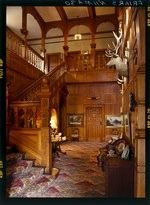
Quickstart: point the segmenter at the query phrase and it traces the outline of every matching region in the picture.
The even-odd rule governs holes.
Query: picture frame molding
[[[73,114],[69,113],[68,116],[68,126],[71,127],[82,127],[83,125],[83,121],[84,115],[82,114]]]
[[[120,115],[106,115],[105,118],[106,119],[105,124],[106,128],[115,128],[122,127],[122,116]],[[109,121],[115,121],[115,119],[118,120],[118,124],[114,125],[116,124],[111,124],[111,122]],[[110,124],[108,124],[109,122]]]

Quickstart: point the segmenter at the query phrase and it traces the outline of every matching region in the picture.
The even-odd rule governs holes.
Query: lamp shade
[[[75,34],[74,37],[75,40],[80,40],[81,38],[81,34]]]

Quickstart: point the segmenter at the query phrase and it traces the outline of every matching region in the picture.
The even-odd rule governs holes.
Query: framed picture
[[[68,126],[83,126],[83,114],[68,114]]]
[[[121,127],[122,125],[122,119],[121,115],[106,115],[106,128],[110,128]]]

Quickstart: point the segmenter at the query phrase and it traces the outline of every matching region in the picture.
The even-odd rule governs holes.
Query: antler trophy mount
[[[109,66],[109,67],[114,65],[119,75],[124,77],[128,78],[128,66],[126,58],[123,58],[123,59],[119,56],[118,51],[122,43],[121,36],[122,38],[122,31],[120,31],[120,35],[118,37],[114,31],[113,30],[113,34],[115,38],[116,41],[116,45],[113,41],[112,43],[113,45],[113,49],[108,43],[108,48],[106,52],[105,50],[106,56],[111,58],[109,62],[105,65]]]

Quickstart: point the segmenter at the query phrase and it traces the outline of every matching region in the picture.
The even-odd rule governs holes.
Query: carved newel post
[[[42,166],[46,166],[45,172],[49,174],[51,174],[52,170],[52,148],[51,144],[50,129],[50,97],[49,86],[49,82],[47,78],[44,78],[41,85],[41,92],[38,94],[41,99],[41,118],[42,122],[41,133],[41,154],[42,152],[41,159],[41,164]]]

